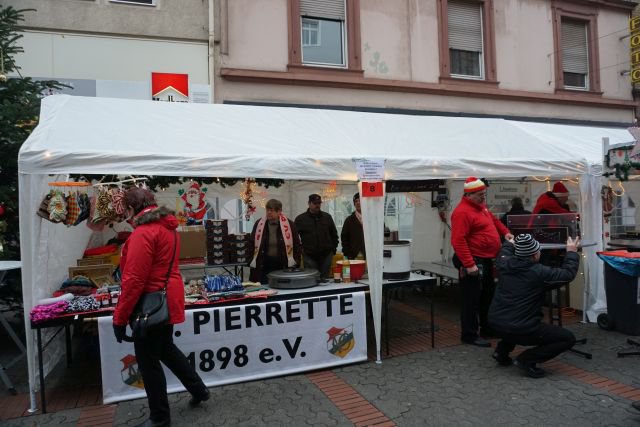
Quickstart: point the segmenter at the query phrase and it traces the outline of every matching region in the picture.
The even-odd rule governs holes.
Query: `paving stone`
[[[326,376],[327,396],[312,380],[313,376],[323,376],[322,371],[308,375],[301,374],[211,388],[212,398],[197,408],[188,407],[189,393],[170,394],[173,426],[341,426],[354,425],[343,411],[362,407],[347,405],[341,410],[334,402],[347,397],[373,410],[360,415],[365,418],[378,411],[398,426],[623,426],[640,425],[640,413],[631,407],[631,400],[620,395],[632,396],[640,391],[640,357],[618,358],[616,353],[628,347],[625,335],[601,330],[594,324],[573,323],[568,326],[578,338],[587,337],[587,343],[576,348],[594,353],[591,361],[573,353],[565,353],[552,363],[541,366],[549,373],[544,379],[525,378],[517,367],[498,367],[491,357],[492,349],[457,344],[389,358],[383,357],[383,363],[368,362],[335,368]],[[42,414],[2,421],[2,426],[76,426],[81,410],[77,408],[49,414]],[[149,414],[146,399],[117,403],[113,426],[133,426],[145,420]],[[424,329],[423,318],[415,318],[415,314],[402,313],[398,326],[392,327],[392,336],[404,336]],[[438,334],[460,334],[456,324],[442,321]],[[457,313],[448,311],[437,302],[436,314],[457,323]],[[421,308],[407,297],[400,303],[394,303],[392,313],[410,304]],[[591,378],[595,385],[584,382]],[[408,346],[416,341],[407,339]]]

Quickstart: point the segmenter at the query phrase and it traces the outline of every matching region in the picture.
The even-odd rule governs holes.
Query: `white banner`
[[[174,342],[185,354],[208,387],[288,374],[367,360],[366,312],[364,292],[358,292],[233,306],[186,310],[186,321],[174,327]],[[112,327],[112,317],[101,317],[99,321],[99,333],[104,404],[145,397],[142,380],[137,365],[132,343],[116,343]],[[165,368],[169,393],[184,391],[184,387],[170,371]]]

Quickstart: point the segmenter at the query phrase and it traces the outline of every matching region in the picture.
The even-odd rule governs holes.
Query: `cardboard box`
[[[112,264],[104,264],[102,265],[83,266],[73,267],[69,267],[69,277],[70,279],[78,275],[84,276],[90,279],[98,288],[106,284],[113,284],[114,282],[112,276],[114,268]]]
[[[193,226],[185,226],[179,227],[178,231],[180,238],[180,252],[179,259],[188,258],[193,258],[204,257],[207,255],[206,242],[206,233],[204,227],[201,225],[197,225]]]
[[[105,259],[102,257],[98,258],[89,258],[77,259],[77,266],[88,266],[99,265],[110,264],[110,262],[105,262]]]

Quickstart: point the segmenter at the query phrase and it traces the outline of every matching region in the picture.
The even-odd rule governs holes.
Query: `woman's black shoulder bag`
[[[166,293],[172,270],[177,244],[177,233],[174,231],[174,249],[166,279],[164,288],[159,291],[143,294],[140,298],[134,309],[130,318],[130,326],[132,330],[132,337],[135,339],[145,338],[149,330],[154,329],[167,324],[169,320],[169,312],[166,297]]]

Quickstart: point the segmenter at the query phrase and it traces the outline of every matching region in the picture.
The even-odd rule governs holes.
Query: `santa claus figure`
[[[213,218],[213,208],[206,199],[205,193],[206,189],[203,191],[197,182],[192,182],[185,192],[183,193],[181,197],[184,201],[186,214],[188,218],[200,222],[207,216]]]

